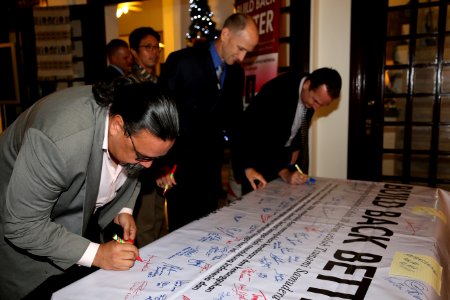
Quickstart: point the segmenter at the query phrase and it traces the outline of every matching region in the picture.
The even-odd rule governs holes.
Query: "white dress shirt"
[[[108,113],[105,123],[105,130],[102,148],[103,148],[103,158],[102,167],[99,190],[96,202],[95,210],[96,210],[113,200],[116,195],[118,190],[123,184],[127,178],[125,171],[122,166],[116,164],[111,158],[108,149],[108,137],[109,115]],[[91,242],[82,257],[77,264],[89,267],[91,266],[99,247],[98,243]],[[132,214],[132,210],[129,208],[122,208],[121,213],[127,213]]]
[[[302,87],[307,77],[303,77],[301,81],[299,87],[299,95],[297,107],[296,112],[293,123],[291,129],[291,133],[290,137],[287,142],[286,141],[285,147],[289,147],[290,146],[292,141],[296,135],[301,126],[302,122],[303,111],[307,109],[306,108],[303,104],[302,100],[301,99],[301,93]]]

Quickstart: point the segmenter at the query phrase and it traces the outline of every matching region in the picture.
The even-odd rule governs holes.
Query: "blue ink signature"
[[[425,284],[419,281],[413,280],[408,280],[397,278],[388,277],[384,279],[391,283],[395,287],[411,296],[411,298],[421,300],[425,299],[429,299],[429,298],[426,293],[430,290],[429,289]]]

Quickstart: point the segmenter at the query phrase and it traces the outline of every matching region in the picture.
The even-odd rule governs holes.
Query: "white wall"
[[[185,14],[184,10],[186,10],[186,0],[164,0],[162,6],[162,15],[163,32],[166,32],[164,40],[165,47],[164,50],[164,57],[159,58],[162,63],[166,59],[169,54],[174,51],[184,47],[184,39],[183,34],[182,27],[181,23],[184,21],[185,17],[181,17]]]
[[[310,174],[314,176],[338,178],[347,178],[348,127],[349,95],[350,40],[351,0],[312,0],[311,5],[311,58],[310,65],[312,70],[322,67],[332,67],[340,73],[343,82],[340,99],[328,107],[319,110],[314,117],[310,134],[310,155],[311,161]]]
[[[234,1],[232,0],[209,0],[208,3],[209,6],[211,11],[214,14],[212,19],[216,22],[216,29],[220,30],[223,26],[223,24],[227,17],[234,13]]]
[[[118,20],[116,17],[116,11],[117,5],[107,5],[104,7],[105,17],[105,34],[106,38],[105,45],[110,41],[115,38],[118,38],[119,36]]]

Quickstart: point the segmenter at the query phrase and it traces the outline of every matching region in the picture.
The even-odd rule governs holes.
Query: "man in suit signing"
[[[137,181],[137,171],[151,166],[154,159],[164,156],[172,146],[179,130],[177,109],[174,102],[160,93],[153,83],[128,84],[115,81],[114,87],[108,91],[87,86],[69,88],[52,94],[39,101],[19,116],[17,120],[4,131],[0,138],[0,267],[0,299],[21,299],[51,276],[60,274],[73,265],[92,266],[110,270],[129,270],[138,256],[138,249],[131,243],[120,244],[114,241],[95,243],[86,238],[88,225],[93,215],[98,216],[98,224],[102,229],[113,220],[123,228],[123,240],[134,240],[137,230],[132,214],[135,200],[139,192],[140,187]]]
[[[242,101],[244,81],[244,70],[239,64],[248,52],[252,51],[257,44],[259,39],[257,27],[252,18],[247,15],[236,13],[226,19],[219,38],[213,41],[171,53],[163,65],[159,79],[161,86],[172,93],[180,109],[180,136],[174,148],[174,159],[171,166],[176,163],[178,167],[174,176],[166,176],[156,181],[161,188],[167,184],[174,187],[170,189],[167,194],[169,225],[171,231],[208,214],[218,208],[218,201],[222,192],[221,171],[224,153],[224,132],[230,140],[231,152],[235,151],[236,135],[240,117],[243,111],[243,105]]]
[[[243,194],[259,187],[264,187],[266,183],[278,177],[291,184],[303,184],[306,180],[309,167],[308,134],[311,119],[315,111],[322,107],[327,106],[335,99],[339,97],[342,83],[340,75],[336,70],[329,68],[320,68],[311,73],[290,72],[280,75],[264,84],[260,91],[247,108],[245,112],[242,132],[243,150],[243,164],[246,179],[242,183],[242,190]],[[301,173],[295,166],[300,168]]]

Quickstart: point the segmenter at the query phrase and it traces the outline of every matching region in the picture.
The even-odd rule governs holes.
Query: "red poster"
[[[253,52],[249,53],[243,63],[246,76],[244,102],[245,106],[251,102],[253,97],[258,93],[262,85],[271,79],[277,76],[278,64],[278,52],[280,25],[280,0],[244,0],[235,2],[236,11],[250,15],[255,21],[258,27],[259,35],[259,42]]]
[[[235,1],[236,11],[244,13],[252,16],[258,26],[259,34],[259,42],[253,52],[248,54],[250,56],[254,56],[271,53],[278,53],[278,47],[280,19],[280,0],[244,0],[242,1]]]

